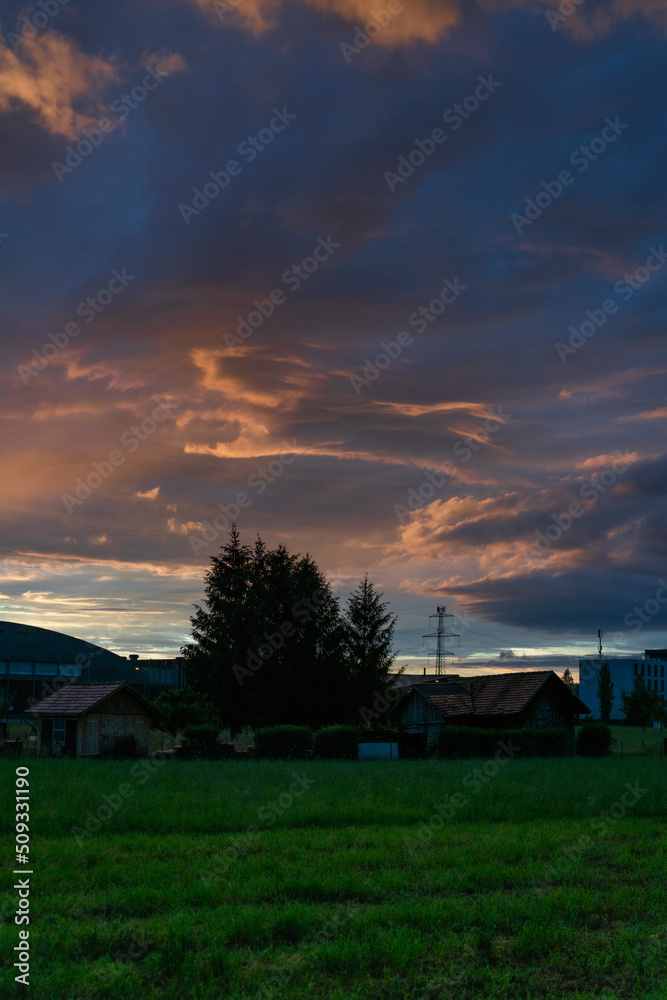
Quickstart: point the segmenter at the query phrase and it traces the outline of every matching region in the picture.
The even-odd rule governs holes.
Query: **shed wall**
[[[135,736],[142,747],[147,747],[148,743],[150,727],[150,720],[146,715],[132,714],[112,714],[105,712],[87,713],[80,719],[77,746],[77,754],[97,754],[105,747],[112,744],[115,737],[131,734]],[[136,701],[128,699],[131,703],[131,708],[137,709]]]

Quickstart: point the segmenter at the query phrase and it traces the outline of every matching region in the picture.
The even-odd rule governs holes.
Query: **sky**
[[[189,638],[192,606],[203,598],[203,577],[234,519],[246,543],[257,537],[314,557],[343,603],[366,571],[397,614],[397,666],[432,667],[431,616],[441,604],[452,614],[451,671],[563,668],[594,652],[602,628],[606,652],[621,656],[667,645],[665,317],[667,246],[664,174],[667,140],[661,86],[667,48],[667,11],[662,0],[376,0],[119,0],[111,5],[44,0],[35,6],[0,1],[0,428],[2,446],[0,617],[71,633],[123,653],[175,655]]]

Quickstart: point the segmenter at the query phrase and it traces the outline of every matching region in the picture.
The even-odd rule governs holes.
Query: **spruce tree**
[[[348,673],[344,645],[344,628],[339,607],[328,582],[311,557],[291,554],[283,544],[269,551],[259,536],[253,548],[242,544],[235,525],[227,542],[205,575],[205,600],[191,619],[193,641],[183,649],[188,680],[197,690],[210,696],[219,711],[223,724],[235,732],[246,726],[256,727],[277,724],[305,724],[316,726],[345,721]]]
[[[349,690],[353,717],[358,718],[359,710],[372,703],[375,692],[385,689],[390,678],[390,671],[396,655],[393,651],[393,635],[397,616],[388,611],[388,602],[382,602],[383,595],[377,592],[366,575],[349,598],[345,615],[347,656],[350,682]]]

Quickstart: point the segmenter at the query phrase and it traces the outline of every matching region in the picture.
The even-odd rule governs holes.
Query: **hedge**
[[[118,760],[129,759],[135,759],[145,756],[146,752],[145,748],[141,747],[136,736],[132,733],[128,734],[116,736],[110,746],[101,749],[100,756],[107,757]]]
[[[356,760],[358,756],[359,729],[355,726],[347,725],[332,725],[320,729],[315,735],[315,741],[314,748],[316,757],[324,759],[347,759]]]
[[[595,757],[611,755],[612,745],[613,736],[610,727],[599,722],[585,722],[580,729],[577,739],[577,753],[582,756]]]
[[[427,740],[426,734],[420,733],[406,733],[404,732],[399,734],[397,739],[399,752],[399,759],[420,759],[424,758],[428,755]]]
[[[304,759],[313,749],[313,730],[304,726],[280,725],[257,730],[255,734],[255,742],[256,756],[272,759]]]
[[[516,747],[519,757],[545,757],[564,756],[568,751],[567,731],[563,729],[552,728],[534,729],[488,729],[446,725],[441,728],[438,734],[438,753],[440,757],[453,758],[493,757],[501,749],[500,743]]]
[[[183,731],[181,747],[178,756],[183,759],[217,759],[219,755],[217,739],[219,731],[217,727],[208,725],[194,725],[186,727]]]

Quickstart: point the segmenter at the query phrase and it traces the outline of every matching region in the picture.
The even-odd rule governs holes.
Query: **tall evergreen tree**
[[[598,675],[597,694],[600,710],[600,719],[605,723],[609,721],[611,713],[613,701],[615,700],[614,689],[610,671],[607,663],[603,661]]]
[[[347,655],[350,681],[349,690],[352,714],[358,718],[358,713],[372,698],[376,690],[386,687],[395,655],[392,647],[396,616],[387,610],[388,602],[382,602],[383,594],[377,593],[367,574],[349,598],[345,615]]]
[[[283,544],[270,552],[259,537],[253,548],[242,544],[236,526],[205,576],[205,600],[191,619],[193,642],[183,649],[188,680],[198,690],[210,696],[219,711],[223,723],[235,732],[246,725],[257,726],[285,723],[320,725],[345,720],[348,673],[344,643],[344,623],[329,584],[310,556],[291,555]]]
[[[575,682],[572,674],[568,666],[565,670],[561,678],[564,683],[569,686],[574,686]]]

